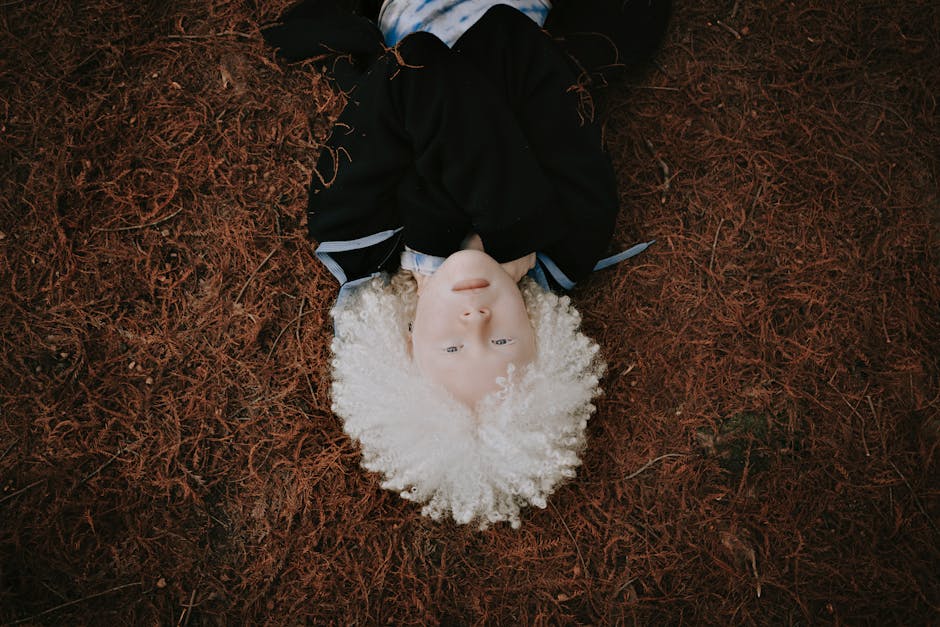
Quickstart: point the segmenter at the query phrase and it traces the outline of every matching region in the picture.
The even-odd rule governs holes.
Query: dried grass
[[[660,243],[636,260],[594,277],[574,295],[611,365],[581,474],[542,510],[528,511],[522,529],[479,532],[426,520],[358,468],[358,453],[328,409],[328,312],[336,288],[304,236],[303,200],[319,146],[343,103],[313,64],[285,68],[262,44],[256,28],[279,15],[288,3],[140,3],[2,3],[0,22],[0,623],[65,624],[391,623],[402,624],[835,623],[926,624],[940,611],[938,461],[940,434],[940,295],[937,110],[940,13],[935,3],[703,3],[679,8],[658,68],[633,86],[608,89],[606,136],[620,175],[624,209],[616,238],[623,244],[654,236]]]

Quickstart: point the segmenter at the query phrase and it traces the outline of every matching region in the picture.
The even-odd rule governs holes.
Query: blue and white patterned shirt
[[[402,252],[400,264],[401,268],[416,273],[429,276],[435,273],[438,268],[442,265],[446,258],[431,255],[418,252],[406,246]]]
[[[424,31],[432,33],[447,45],[452,46],[462,34],[481,18],[488,9],[499,4],[505,4],[515,8],[535,21],[539,26],[543,25],[551,6],[551,0],[385,0],[379,13],[378,24],[384,36],[386,44],[391,47],[413,32]]]

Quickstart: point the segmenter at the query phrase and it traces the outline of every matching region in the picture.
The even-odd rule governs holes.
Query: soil
[[[940,284],[937,96],[940,92],[940,3],[722,1],[680,2],[655,68],[598,96],[623,199],[615,248],[654,238],[658,243],[637,258],[595,275],[572,292],[588,333],[600,342],[609,367],[578,477],[557,490],[546,509],[526,509],[521,530],[498,526],[485,531],[429,520],[359,467],[359,452],[329,408],[329,308],[337,289],[305,234],[304,200],[319,148],[344,103],[316,61],[286,66],[262,43],[258,26],[275,20],[289,3],[227,0],[44,2],[10,0],[0,5],[0,624],[80,624],[937,624],[940,613]]]

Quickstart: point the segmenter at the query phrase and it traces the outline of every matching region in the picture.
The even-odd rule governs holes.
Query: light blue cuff
[[[402,268],[420,274],[430,276],[443,264],[446,258],[422,253],[406,247],[401,254],[401,260],[400,264]]]
[[[321,242],[315,252],[316,256],[328,269],[343,287],[348,281],[346,273],[332,255],[333,253],[344,252],[366,248],[380,243],[387,240],[402,230],[403,226],[352,240],[340,240]]]
[[[573,289],[575,284],[547,254],[538,253],[536,267],[528,274],[533,278],[543,287],[548,289],[545,271],[552,276],[556,283],[566,291]],[[637,244],[628,249],[616,254],[602,259],[597,262],[592,271],[598,271],[609,267],[640,254],[657,241],[652,240],[647,242]]]

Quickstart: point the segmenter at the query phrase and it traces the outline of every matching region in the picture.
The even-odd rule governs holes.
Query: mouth
[[[453,285],[451,289],[455,292],[479,289],[489,287],[490,283],[486,279],[478,278],[473,279],[467,279],[459,281]]]

